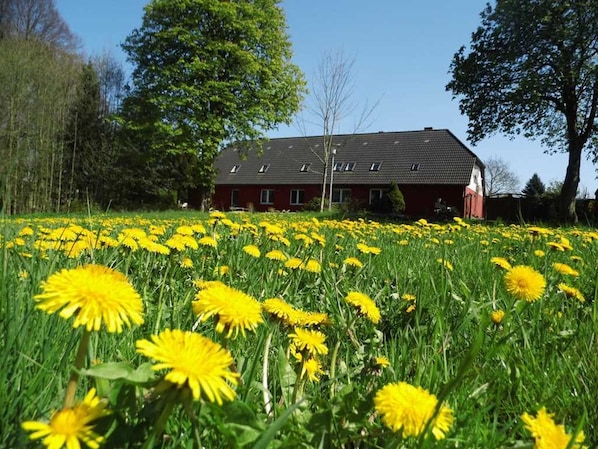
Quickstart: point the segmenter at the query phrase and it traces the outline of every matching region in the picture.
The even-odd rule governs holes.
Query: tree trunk
[[[576,196],[580,178],[580,168],[583,145],[576,142],[569,142],[569,157],[567,169],[560,196],[559,213],[560,220],[564,223],[578,223],[578,218],[576,212]]]

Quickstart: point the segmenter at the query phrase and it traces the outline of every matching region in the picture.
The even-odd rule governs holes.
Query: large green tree
[[[451,66],[452,78],[446,88],[459,98],[460,111],[469,117],[469,140],[475,143],[494,133],[539,138],[549,150],[568,152],[569,157],[560,200],[559,214],[563,220],[576,222],[575,197],[580,178],[580,164],[584,149],[595,155],[598,148],[596,134],[596,112],[598,104],[598,3],[594,0],[498,0],[493,8],[489,3],[481,15],[482,25],[473,33],[469,49],[462,47],[454,56]]]
[[[189,169],[179,188],[195,187],[207,194],[212,189],[214,173],[213,161],[222,145],[229,142],[258,140],[281,123],[289,123],[300,106],[304,92],[303,73],[291,62],[292,50],[286,30],[286,20],[277,0],[151,0],[146,7],[142,25],[127,38],[123,47],[134,66],[132,77],[134,84],[129,101],[125,101],[123,117],[129,128],[152,138],[148,150],[158,155],[155,160],[181,158]]]

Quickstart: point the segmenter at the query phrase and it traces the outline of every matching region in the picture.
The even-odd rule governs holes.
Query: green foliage
[[[141,151],[150,154],[150,159],[161,166],[167,158],[169,164],[190,169],[182,171],[180,178],[169,178],[178,190],[196,186],[208,194],[213,186],[213,161],[219,149],[226,141],[257,140],[280,123],[289,123],[293,114],[298,110],[304,91],[303,77],[298,68],[291,63],[291,46],[287,36],[285,18],[277,0],[223,2],[218,0],[153,0],[146,6],[142,26],[131,33],[123,46],[135,68],[133,74],[134,89],[124,105],[121,118],[132,134],[141,138],[145,145]],[[171,157],[184,159],[185,163],[172,162]]]
[[[404,197],[398,186],[396,182],[392,181],[389,190],[386,194],[389,202],[390,207],[390,211],[394,214],[400,214],[404,213],[406,206],[405,202]]]
[[[521,192],[527,197],[539,198],[543,196],[546,192],[546,188],[544,184],[537,173],[534,173],[530,179],[527,182],[525,186]]]
[[[556,151],[564,149],[570,153],[561,199],[561,218],[576,221],[575,196],[578,185],[582,151],[586,149],[594,155],[598,154],[598,140],[595,135],[595,112],[598,105],[598,79],[595,75],[598,68],[598,64],[593,51],[598,34],[598,3],[592,0],[570,0],[555,2],[551,0],[524,2],[517,0],[505,0],[486,7],[481,15],[482,25],[473,33],[468,52],[464,46],[455,54],[451,65],[452,79],[446,87],[458,98],[461,112],[469,117],[468,133],[470,140],[476,143],[491,133],[520,134],[530,138],[540,137],[544,145]]]

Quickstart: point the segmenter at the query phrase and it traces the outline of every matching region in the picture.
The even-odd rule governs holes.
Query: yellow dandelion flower
[[[504,258],[502,257],[491,257],[490,262],[494,264],[503,269],[508,270],[512,268],[511,264]]]
[[[326,336],[322,332],[315,330],[304,329],[296,327],[293,333],[288,335],[293,345],[301,351],[304,351],[313,356],[319,354],[328,354],[328,349],[325,344]]]
[[[220,220],[226,218],[226,214],[224,212],[216,210],[217,211],[212,211],[209,215],[209,216],[211,219]]]
[[[194,332],[166,329],[158,335],[152,335],[150,340],[137,340],[136,347],[138,352],[158,362],[151,369],[156,370],[170,369],[164,379],[179,386],[188,386],[195,400],[203,398],[221,405],[224,399],[233,400],[236,392],[231,388],[239,383],[239,374],[230,370],[234,362],[230,352],[208,338]]]
[[[447,270],[452,271],[453,271],[454,268],[451,262],[445,259],[439,258],[438,257],[437,262],[444,266]]]
[[[505,315],[504,311],[499,309],[492,312],[491,313],[491,319],[494,324],[499,325],[503,320]]]
[[[544,292],[546,285],[546,281],[543,275],[531,267],[520,265],[514,267],[505,273],[504,280],[507,291],[518,299],[522,299],[528,302],[532,302],[540,298]]]
[[[379,310],[375,303],[368,295],[358,292],[349,292],[345,299],[348,303],[358,308],[360,313],[361,314],[369,319],[372,323],[376,324],[380,321],[381,315]]]
[[[554,242],[548,242],[546,245],[552,249],[556,251],[560,251],[564,253],[565,249],[560,243]]]
[[[387,357],[383,356],[378,356],[376,357],[375,358],[375,363],[377,367],[384,368],[390,366],[390,362]]]
[[[302,268],[306,271],[316,273],[320,273],[321,271],[321,265],[317,260],[313,259],[309,259],[301,268]]]
[[[198,288],[201,289],[205,289],[216,286],[225,286],[225,284],[218,280],[208,281],[201,279],[197,279],[193,281],[193,285]]]
[[[583,444],[585,437],[583,431],[580,431],[572,442],[573,437],[566,432],[565,427],[561,424],[557,425],[553,419],[553,414],[547,412],[545,407],[542,407],[537,413],[536,417],[523,412],[522,419],[525,424],[526,429],[530,431],[535,441],[534,449],[581,449],[586,448]]]
[[[203,236],[198,240],[198,244],[202,246],[207,246],[216,248],[217,246],[217,242],[215,238],[211,236]]]
[[[314,326],[328,325],[331,323],[330,319],[326,313],[320,312],[312,312],[300,310],[297,310],[294,319],[297,321],[292,325],[297,325],[309,327]]]
[[[246,330],[255,331],[258,325],[263,322],[261,311],[262,307],[260,303],[252,297],[240,291],[219,282],[210,285],[197,293],[196,300],[192,302],[193,312],[199,317],[201,321],[205,321],[213,316],[217,319],[216,331],[220,333],[226,332],[226,338],[237,338],[239,330],[244,337]]]
[[[416,300],[416,296],[412,294],[410,294],[406,293],[402,295],[401,298],[406,301],[414,301]]]
[[[348,257],[350,258],[346,258],[343,263],[348,266],[356,267],[357,268],[361,268],[363,267],[363,263],[358,259],[354,257]]]
[[[177,234],[186,235],[193,235],[194,233],[192,227],[188,225],[181,225],[176,228],[176,232]]]
[[[579,276],[579,272],[568,265],[563,263],[553,263],[553,268],[559,273],[564,275],[568,275],[572,276],[577,277]]]
[[[542,250],[538,250],[540,249],[536,250],[535,249],[534,254],[535,256],[540,257],[540,258],[545,256],[545,252]]]
[[[570,260],[574,262],[578,262],[583,263],[583,258],[581,256],[573,255],[571,257],[570,255]]]
[[[122,332],[123,323],[129,326],[133,323],[139,325],[143,323],[143,306],[141,298],[129,282],[125,275],[108,267],[97,265],[88,265],[72,269],[65,269],[52,275],[41,285],[42,293],[34,296],[37,308],[49,314],[58,312],[61,317],[67,319],[75,315],[73,327],[85,326],[88,331],[99,330],[103,322],[109,332]]]
[[[286,261],[288,258],[282,251],[278,250],[273,250],[266,253],[265,257],[271,260],[273,260]]]
[[[356,246],[359,251],[365,254],[370,254],[377,255],[381,253],[381,249],[379,247],[369,246],[365,244],[361,243],[360,243],[356,245]]]
[[[194,265],[192,259],[188,257],[184,257],[179,263],[179,265],[183,268],[193,268]]]
[[[581,292],[576,288],[567,285],[567,284],[563,283],[559,283],[557,286],[558,290],[564,293],[567,297],[571,298],[575,298],[581,302],[585,302],[585,298]]]
[[[394,432],[402,432],[403,437],[420,436],[430,420],[430,429],[437,440],[443,439],[453,423],[452,409],[442,403],[435,414],[438,405],[438,401],[435,395],[420,387],[413,386],[405,382],[399,382],[386,385],[376,393],[374,400],[375,409],[382,417],[382,422]]]
[[[216,274],[220,276],[224,276],[225,275],[229,272],[230,268],[230,267],[226,265],[223,265],[215,267],[214,272]]]
[[[282,299],[278,298],[272,298],[266,299],[263,303],[263,308],[266,312],[275,317],[283,321],[288,324],[293,325],[297,324],[297,310],[292,306]]]
[[[18,236],[22,237],[25,236],[30,236],[34,234],[34,229],[29,226],[25,226],[19,231]]]
[[[416,305],[414,304],[412,304],[408,306],[406,310],[406,313],[411,313],[416,310]]]
[[[317,359],[313,358],[308,358],[302,362],[302,368],[300,377],[303,378],[306,374],[310,381],[315,382],[319,382],[320,379],[319,376],[324,373],[320,363]]]
[[[254,245],[247,245],[243,247],[243,251],[249,255],[255,258],[259,258],[261,255],[261,253],[258,247]]]
[[[294,257],[289,259],[285,262],[285,266],[286,268],[297,269],[303,266],[303,261],[298,258]]]
[[[94,421],[110,413],[106,408],[107,403],[96,396],[96,389],[91,389],[87,394],[82,402],[72,407],[61,409],[53,414],[49,423],[34,421],[27,421],[22,423],[23,430],[33,433],[28,437],[33,440],[43,438],[42,442],[48,449],[59,449],[65,446],[69,449],[77,449],[84,445],[92,449],[97,449],[104,440],[103,436],[97,434],[94,430]]]

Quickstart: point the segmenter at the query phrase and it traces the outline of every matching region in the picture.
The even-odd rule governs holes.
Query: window
[[[413,165],[412,163],[410,170],[413,171],[418,171],[420,167],[420,164],[418,163],[414,163]]]
[[[370,171],[379,171],[381,166],[382,162],[373,162],[370,167]]]
[[[237,189],[233,189],[231,192],[231,207],[238,207],[240,206],[239,201],[239,192],[241,192]]]
[[[333,169],[335,171],[342,171],[344,167],[344,162],[335,162]]]
[[[332,203],[343,203],[348,201],[351,197],[351,189],[333,189],[332,198]]]
[[[241,166],[242,165],[235,165],[231,168],[230,173],[237,173],[239,170]]]
[[[384,194],[384,190],[382,189],[370,189],[369,198],[369,203],[370,205],[379,203],[381,200]]]
[[[270,166],[270,164],[266,164],[262,165],[258,172],[261,173],[266,173],[268,170]]]
[[[355,166],[355,162],[347,162],[345,167],[344,171],[354,171]]]
[[[261,192],[260,200],[261,204],[273,204],[274,202],[274,190],[272,189],[262,189]]]
[[[291,190],[290,194],[291,194],[290,200],[290,204],[293,205],[299,205],[304,204],[304,190],[300,190],[296,189],[298,190]]]
[[[306,163],[301,166],[300,172],[308,172],[310,168],[311,164],[312,163]]]

